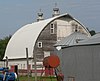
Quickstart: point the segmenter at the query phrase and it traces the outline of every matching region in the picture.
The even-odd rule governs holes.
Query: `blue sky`
[[[44,17],[45,19],[50,17],[52,16],[53,8],[55,5],[55,3],[57,3],[61,13],[68,13],[70,14],[77,19],[87,27],[91,30],[95,30],[96,32],[100,32],[100,27],[99,29],[100,23],[100,0],[0,0],[0,39],[7,36],[12,35],[20,28],[25,25],[29,23],[31,23],[35,21],[36,21],[37,16],[37,12],[39,12],[40,8],[41,8],[44,13]]]

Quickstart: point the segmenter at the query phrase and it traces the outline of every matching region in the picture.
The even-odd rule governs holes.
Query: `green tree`
[[[8,36],[2,39],[0,39],[0,60],[2,60],[4,56],[6,48],[7,45],[11,37],[11,36],[12,35]]]
[[[96,34],[95,30],[90,30],[88,27],[87,29],[91,35],[92,36]]]
[[[90,31],[89,31],[91,35],[92,36],[96,34],[97,33],[93,30],[92,30]]]

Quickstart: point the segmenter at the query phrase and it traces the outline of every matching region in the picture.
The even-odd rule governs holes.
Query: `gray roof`
[[[96,44],[100,43],[100,33],[97,34],[91,37],[90,38],[79,42],[77,45],[81,45],[90,44]]]
[[[55,44],[55,46],[69,46],[74,45],[80,41],[85,40],[83,39],[88,39],[88,36],[79,32],[75,32],[70,35],[66,37],[60,41]]]

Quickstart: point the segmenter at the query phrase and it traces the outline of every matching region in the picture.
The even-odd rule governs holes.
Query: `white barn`
[[[37,67],[41,69],[42,63],[43,58],[53,53],[54,51],[54,47],[53,47],[56,42],[59,41],[67,36],[68,36],[77,30],[79,32],[86,35],[88,37],[90,37],[91,36],[89,32],[86,27],[82,24],[76,19],[69,14],[67,13],[59,15],[60,14],[55,15],[53,14],[54,17],[47,19],[43,20],[42,15],[44,15],[40,13],[37,15],[39,15],[38,22],[35,22],[31,24],[28,24],[24,26],[17,31],[15,33],[10,40],[7,46],[5,53],[4,60],[6,56],[7,56],[9,60],[9,64],[8,65],[9,67],[13,65],[18,65],[18,68],[21,69],[25,69],[27,68],[26,57],[26,48],[28,48],[28,52],[30,68],[33,69],[34,69],[34,55],[36,55]],[[40,18],[41,21],[39,21]]]

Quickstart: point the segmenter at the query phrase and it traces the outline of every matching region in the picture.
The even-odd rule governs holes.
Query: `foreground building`
[[[65,13],[65,14],[58,15],[60,14],[58,8],[54,8],[54,13],[52,18],[46,19],[44,21],[43,17],[43,13],[42,12],[38,13],[39,18],[38,16],[37,22],[35,22],[31,24],[26,25],[21,28],[17,31],[15,33],[10,40],[7,46],[4,58],[4,60],[6,56],[7,56],[9,60],[9,67],[13,66],[14,65],[18,65],[18,68],[21,69],[25,69],[27,68],[26,59],[26,48],[28,48],[28,55],[29,59],[30,69],[34,69],[34,61],[36,61],[37,67],[38,69],[42,67],[42,61],[44,57],[49,56],[49,55],[54,53],[54,47],[53,47],[56,42],[59,41],[67,36],[68,36],[77,30],[79,32],[86,35],[88,37],[90,37],[90,33],[89,32],[84,25],[83,25],[76,19],[69,14]]]
[[[64,81],[100,81],[100,48],[99,50],[100,46],[100,33],[98,34],[97,34],[93,36],[88,39],[82,40],[84,41],[80,41],[77,43],[72,44],[74,45],[71,44],[68,46],[67,42],[64,46],[63,41],[61,46],[61,44],[61,42],[56,44],[55,46],[59,46],[58,45],[62,47],[61,48],[61,49],[55,52],[58,54],[58,55],[60,59],[61,63],[61,69],[64,75]]]

